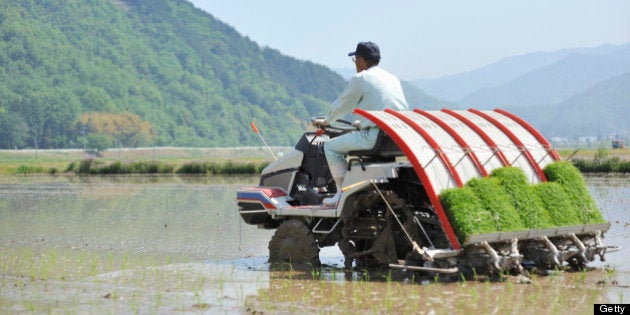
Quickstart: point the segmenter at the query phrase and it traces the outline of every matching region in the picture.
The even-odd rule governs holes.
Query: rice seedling
[[[509,167],[494,170],[489,177],[471,179],[464,187],[448,189],[442,192],[439,197],[459,239],[463,241],[471,235],[505,231],[515,231],[529,229],[539,229],[552,227],[606,222],[589,193],[582,175],[574,166],[567,162],[555,162],[546,166],[544,171],[548,181],[534,185],[530,184],[521,169]]]
[[[471,179],[466,185],[472,188],[476,195],[481,201],[484,206],[484,208],[492,214],[496,224],[495,231],[514,231],[526,229],[521,220],[508,195],[500,184],[499,180],[493,177],[486,177],[479,179]]]
[[[567,195],[574,209],[580,214],[582,223],[601,223],[606,222],[587,189],[586,184],[583,177],[578,169],[568,162],[555,162],[545,167],[544,172],[548,180],[560,184]]]
[[[526,228],[531,229],[539,229],[551,227],[552,224],[539,196],[534,191],[532,185],[530,185],[524,173],[520,168],[512,167],[505,167],[494,170],[490,175],[496,178],[509,196],[514,207]]]
[[[553,182],[545,182],[536,185],[534,189],[542,201],[543,205],[547,211],[554,226],[562,226],[577,225],[582,223],[579,212],[573,205],[560,184]]]
[[[469,235],[488,233],[495,231],[495,225],[490,219],[491,213],[485,210],[481,202],[470,187],[450,189],[443,191],[440,196],[440,200],[442,204],[447,210],[449,218],[453,225],[458,238],[462,241]]]

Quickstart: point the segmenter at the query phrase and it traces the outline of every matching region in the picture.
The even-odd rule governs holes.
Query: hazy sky
[[[630,0],[531,0],[525,1],[491,0],[460,1],[444,0],[397,0],[383,1],[369,0],[357,1],[329,0],[308,1],[290,0],[189,0],[194,4],[261,45],[277,49],[284,54],[303,60],[308,60],[334,68],[353,68],[347,53],[354,50],[357,42],[371,40],[380,45],[382,57],[381,66],[407,80],[439,76],[471,70],[507,57],[526,53],[578,47],[592,47],[604,44],[620,44],[630,42]]]

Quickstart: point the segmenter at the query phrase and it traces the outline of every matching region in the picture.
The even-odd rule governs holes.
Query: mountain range
[[[421,79],[411,81],[414,85],[430,94],[453,103],[462,108],[472,107],[480,109],[505,108],[526,119],[548,137],[573,138],[583,136],[592,136],[603,138],[614,136],[629,137],[630,133],[627,126],[630,92],[628,88],[628,74],[630,74],[630,43],[621,45],[604,45],[599,47],[566,49],[549,52],[540,52],[510,57],[469,72],[432,79]]]
[[[308,124],[308,117],[328,113],[328,105],[343,89],[346,81],[335,72],[321,65],[285,56],[275,49],[260,46],[228,25],[183,0],[13,0],[0,2],[0,132],[0,148],[57,148],[82,147],[82,136],[108,146],[227,146],[260,145],[260,138],[249,127],[253,121],[272,145],[292,145]],[[125,117],[142,121],[144,129],[140,130]]]
[[[345,87],[346,77],[322,65],[286,56],[274,48],[260,46],[228,25],[184,0],[11,0],[0,3],[0,148],[80,148],[85,135],[92,146],[98,142],[105,146],[237,146],[260,145],[260,139],[249,127],[253,121],[271,145],[292,145],[308,125],[309,116],[327,114],[329,105]],[[438,78],[401,82],[410,106],[426,109],[503,107],[526,119],[548,137],[608,136],[612,134],[628,137],[630,44],[534,53],[510,57],[470,72]]]

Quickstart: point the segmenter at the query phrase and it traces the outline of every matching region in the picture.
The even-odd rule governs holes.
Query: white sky
[[[506,57],[540,51],[550,51],[564,48],[593,47],[605,44],[622,44],[630,42],[630,0],[529,0],[525,1],[491,0],[460,1],[448,0],[366,0],[360,1],[326,0],[310,1],[288,0],[189,0],[197,7],[203,9],[259,44],[279,50],[286,55],[336,68],[354,68],[347,53],[353,51],[359,41],[374,41],[380,46],[382,57],[381,66],[405,80],[442,76],[475,69]]]

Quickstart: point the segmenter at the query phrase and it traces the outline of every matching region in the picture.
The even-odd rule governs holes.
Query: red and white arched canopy
[[[483,111],[473,109],[456,111],[444,109],[440,111],[425,111],[417,109],[410,111],[366,111],[358,108],[355,113],[372,121],[391,138],[405,154],[425,188],[454,250],[460,246],[438,197],[444,189],[463,186],[469,179],[487,176],[492,170],[506,166],[513,166],[522,169],[531,183],[547,181],[542,170],[546,165],[560,158],[547,140],[528,123],[516,116],[503,110]]]

